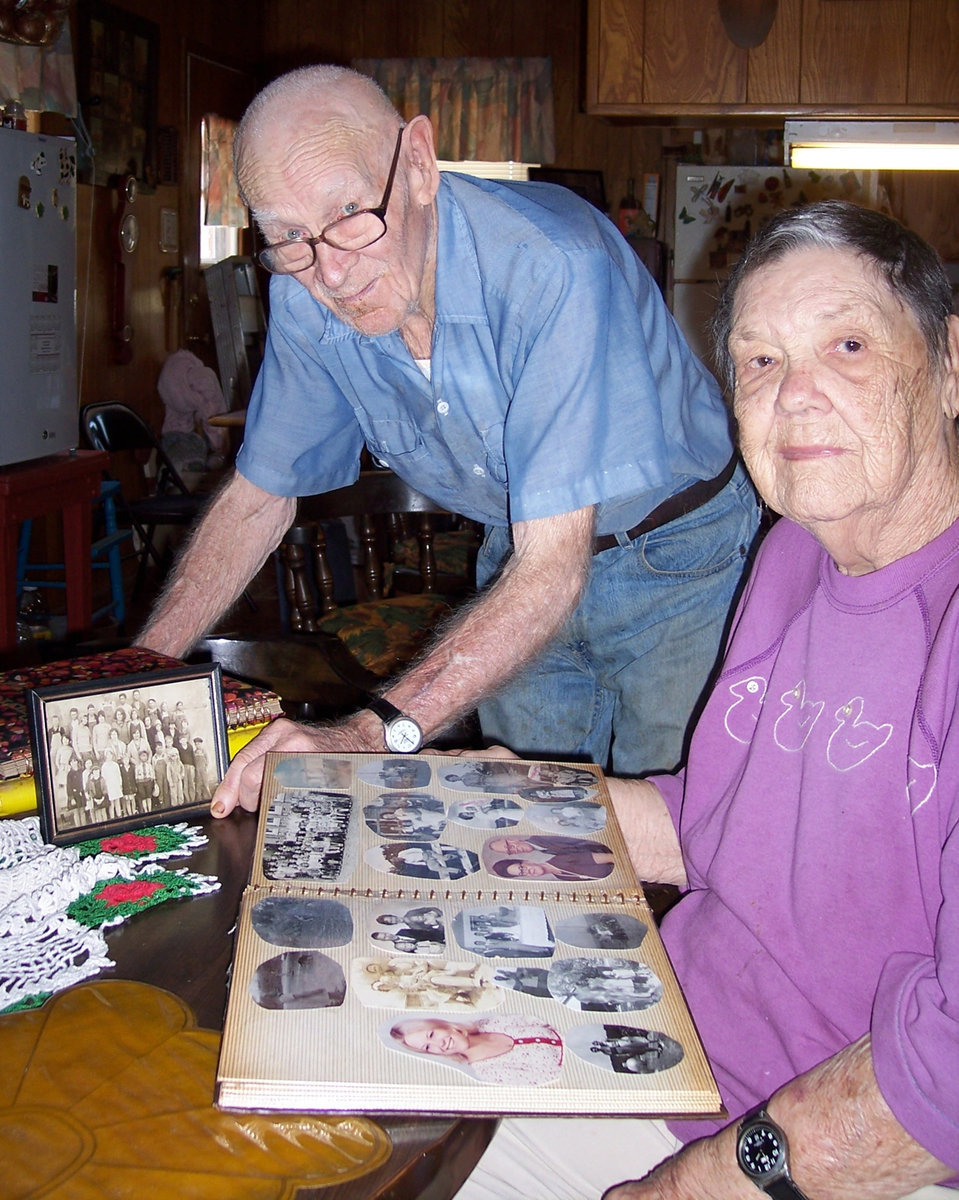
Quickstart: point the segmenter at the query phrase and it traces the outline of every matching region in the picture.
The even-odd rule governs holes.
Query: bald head
[[[239,189],[245,201],[255,210],[258,202],[254,164],[266,148],[288,146],[319,136],[352,146],[358,158],[382,153],[382,147],[388,144],[403,121],[384,92],[371,78],[348,68],[330,65],[318,65],[297,69],[275,79],[254,98],[240,122],[234,140],[234,159]]]
[[[241,121],[234,143],[238,183],[267,247],[307,244],[305,264],[289,269],[293,278],[349,327],[371,338],[399,330],[415,357],[429,357],[432,334],[437,214],[435,200],[440,183],[430,118],[417,114],[406,124],[371,78],[341,67],[319,66],[300,69],[276,79],[255,98]],[[343,245],[324,235],[339,222],[360,214],[371,214],[383,224],[371,239],[357,246]]]

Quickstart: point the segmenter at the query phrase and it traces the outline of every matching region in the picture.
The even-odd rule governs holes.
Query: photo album
[[[226,1110],[678,1116],[722,1113],[718,1090],[641,887],[635,877],[600,768],[591,765],[424,755],[270,753],[267,757],[251,880],[242,901],[217,1081],[217,1105]]]

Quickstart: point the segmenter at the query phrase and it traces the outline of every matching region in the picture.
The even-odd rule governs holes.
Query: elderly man
[[[208,513],[141,642],[178,655],[231,603],[292,521],[296,496],[338,488],[355,480],[362,446],[435,501],[488,526],[478,570],[480,601],[459,615],[426,657],[385,692],[392,708],[365,710],[336,728],[308,734],[277,723],[242,755],[219,794],[224,811],[235,803],[238,776],[265,748],[377,750],[393,735],[396,708],[416,719],[393,750],[411,750],[498,688],[481,713],[484,732],[532,753],[610,760],[624,772],[677,765],[687,721],[717,654],[721,632],[758,521],[754,494],[732,455],[727,417],[715,382],[686,347],[653,282],[612,224],[570,191],[541,184],[508,185],[438,173],[429,119],[420,115],[405,125],[372,80],[341,68],[316,66],[279,78],[254,100],[236,132],[238,182],[267,244],[257,258],[272,273],[269,337],[233,479]],[[258,777],[251,770],[243,799],[253,805]]]
[[[663,935],[720,1086],[729,1123],[589,1122],[504,1122],[461,1200],[530,1196],[579,1200],[625,1178],[644,1180],[611,1187],[606,1200],[749,1200],[763,1189],[777,1200],[878,1200],[955,1195],[937,1184],[959,1173],[959,441],[959,326],[942,266],[928,246],[890,219],[839,201],[781,213],[758,234],[730,281],[716,322],[718,346],[727,359],[743,455],[762,496],[784,516],[765,538],[733,627],[723,666],[695,730],[684,772],[642,781],[612,781],[611,790],[639,877],[678,883],[686,892],[663,921]]]

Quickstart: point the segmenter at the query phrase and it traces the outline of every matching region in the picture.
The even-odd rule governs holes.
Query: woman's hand
[[[516,760],[520,757],[506,747],[496,745],[479,750],[467,748],[441,750],[429,748],[428,753],[443,754],[449,756],[455,756],[482,759],[511,759]]]

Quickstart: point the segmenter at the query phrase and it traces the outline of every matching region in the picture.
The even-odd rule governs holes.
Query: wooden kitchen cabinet
[[[959,115],[959,0],[780,0],[775,21],[763,45],[749,50],[735,46],[726,33],[719,16],[718,0],[588,0],[587,111],[594,114],[665,120],[713,116],[756,117],[881,115],[936,118]]]

